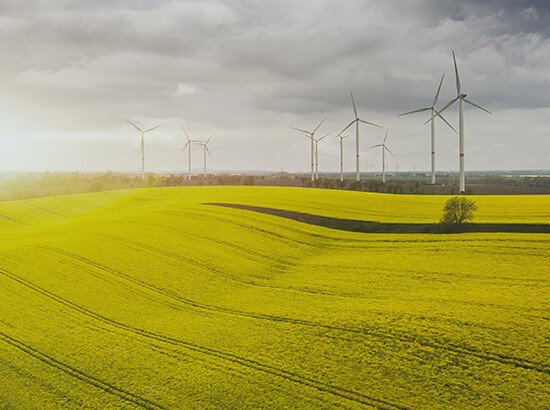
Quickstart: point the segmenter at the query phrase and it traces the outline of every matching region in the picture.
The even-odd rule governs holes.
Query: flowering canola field
[[[366,234],[338,231],[250,211],[205,205],[214,202],[261,206],[333,217],[385,222],[437,223],[447,197],[391,195],[294,188],[244,187],[188,187],[114,191],[0,203],[0,408],[216,408],[474,408],[541,408],[550,403],[550,235],[521,233],[419,234]],[[549,196],[474,196],[478,206],[475,222],[550,224]]]

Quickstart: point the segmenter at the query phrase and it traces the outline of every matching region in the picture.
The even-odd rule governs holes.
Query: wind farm
[[[452,55],[456,82],[457,96],[440,109],[436,108],[440,95],[445,76],[445,74],[442,75],[431,105],[429,106],[398,114],[398,117],[426,111],[430,112],[430,117],[424,124],[430,123],[431,137],[430,142],[431,146],[430,161],[430,183],[436,186],[436,127],[435,123],[437,118],[443,121],[451,130],[459,135],[459,154],[458,193],[466,193],[464,153],[464,112],[463,101],[488,113],[489,111],[468,99],[466,94],[462,92],[455,54],[453,50]],[[382,129],[382,126],[365,120],[359,117],[357,106],[352,91],[350,91],[350,97],[355,118],[344,127],[336,136],[339,140],[339,181],[344,182],[344,139],[343,135],[350,127],[355,126],[355,182],[361,182],[361,168],[359,128],[361,123]],[[330,132],[316,139],[315,135],[326,120],[326,115],[311,131],[301,128],[290,126],[290,128],[298,132],[310,140],[310,182],[319,181],[319,153],[318,144],[330,134]],[[192,145],[202,147],[203,166],[201,171],[204,179],[207,175],[206,169],[207,157],[213,158],[207,145],[212,136],[205,141],[199,140],[191,140],[185,129],[181,126],[188,141],[181,150],[180,155],[187,149],[188,153],[188,161],[187,180],[192,181]],[[133,122],[127,120],[141,135],[141,178],[145,181],[145,145],[144,138],[145,134],[157,129],[160,125],[144,130],[139,127]],[[453,105],[456,101],[459,101],[459,108],[458,133],[453,125],[441,114]],[[385,153],[395,156],[384,144],[370,146],[367,148],[382,147],[382,183],[386,183]]]
[[[0,409],[459,409],[540,409],[550,402],[550,269],[550,136],[549,30],[550,8],[539,2],[339,2],[173,1],[165,2],[26,2],[5,2],[0,8],[0,85]]]

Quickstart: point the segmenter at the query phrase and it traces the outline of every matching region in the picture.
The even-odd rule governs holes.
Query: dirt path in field
[[[384,223],[380,222],[333,218],[299,212],[263,207],[239,204],[217,203],[204,203],[204,205],[210,205],[245,210],[277,216],[312,225],[345,231],[368,233],[409,233],[416,234],[429,233],[433,234],[454,233],[491,232],[516,233],[550,233],[550,224],[504,224],[482,223],[464,223],[460,225],[454,225],[450,227],[436,223],[428,224],[402,223]]]

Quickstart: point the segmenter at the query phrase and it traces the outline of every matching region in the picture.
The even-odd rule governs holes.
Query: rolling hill
[[[294,188],[246,187],[192,187],[139,189],[73,195],[0,203],[0,408],[190,408],[223,407],[241,408],[356,407],[392,409],[419,408],[537,408],[550,401],[550,322],[550,235],[537,233],[381,234],[346,232],[247,210],[207,205],[221,203],[273,208],[328,217],[392,223],[432,223],[438,221],[446,197],[394,195]],[[475,196],[479,209],[475,222],[550,224],[549,196]]]

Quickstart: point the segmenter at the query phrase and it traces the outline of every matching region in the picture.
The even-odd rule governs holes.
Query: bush
[[[453,197],[448,200],[445,204],[443,211],[443,215],[439,223],[446,224],[460,224],[466,221],[473,219],[474,213],[477,209],[475,202],[465,197]]]

